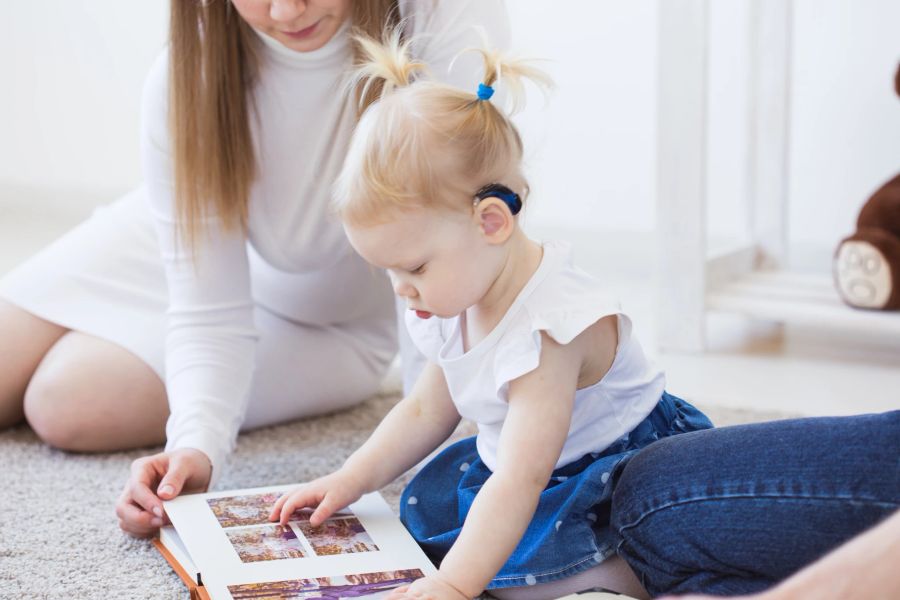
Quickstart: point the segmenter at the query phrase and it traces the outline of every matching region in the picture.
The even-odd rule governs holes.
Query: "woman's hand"
[[[116,513],[119,519],[119,525],[122,530],[135,537],[151,537],[167,520],[162,504],[162,500],[169,500],[184,492],[203,492],[208,488],[212,472],[212,465],[206,454],[196,449],[185,448],[138,459],[132,463],[130,476],[116,505]]]
[[[406,600],[410,599],[423,600],[470,600],[469,597],[441,578],[440,575],[433,575],[418,579],[412,583],[395,589],[387,596],[387,600]]]
[[[357,501],[367,490],[361,479],[345,469],[342,469],[306,484],[281,496],[273,507],[269,517],[269,521],[279,521],[282,525],[286,524],[294,511],[303,508],[310,507],[315,509],[309,520],[310,524],[315,528],[321,524],[334,513]]]

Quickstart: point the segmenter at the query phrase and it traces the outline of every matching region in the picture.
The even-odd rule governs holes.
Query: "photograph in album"
[[[330,578],[319,578],[312,580],[294,580],[260,584],[232,586],[229,589],[235,599],[271,600],[365,598],[370,599],[385,598],[394,588],[408,584],[423,576],[423,572],[416,570],[371,573]]]

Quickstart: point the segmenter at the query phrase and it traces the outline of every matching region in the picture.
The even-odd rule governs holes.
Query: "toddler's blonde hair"
[[[410,40],[403,40],[399,26],[386,32],[382,43],[360,33],[354,36],[363,57],[348,84],[351,90],[362,86],[364,98],[368,87],[383,82],[380,98],[366,110],[356,128],[341,172],[334,187],[334,202],[341,219],[350,225],[367,226],[385,222],[400,211],[423,207],[463,210],[470,207],[477,191],[489,183],[501,183],[525,199],[528,185],[522,171],[523,148],[519,133],[508,117],[488,100],[480,100],[476,93],[478,81],[474,81],[469,91],[427,79],[428,66],[409,57]],[[550,78],[524,60],[511,58],[488,48],[472,48],[483,57],[484,71],[483,83],[489,87],[502,82],[514,108],[521,106],[524,95],[522,81],[526,78],[548,89],[551,85]]]

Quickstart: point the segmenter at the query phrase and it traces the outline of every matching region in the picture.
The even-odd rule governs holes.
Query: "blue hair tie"
[[[477,93],[478,99],[484,101],[490,99],[494,93],[494,89],[490,86],[487,85],[482,82],[479,85]]]

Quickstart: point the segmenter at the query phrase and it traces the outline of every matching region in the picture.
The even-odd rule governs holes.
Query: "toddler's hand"
[[[423,578],[418,579],[412,583],[395,589],[387,596],[387,600],[471,600],[467,596],[450,584],[442,579],[438,576],[428,576]]]
[[[365,491],[363,484],[357,479],[343,470],[340,470],[315,480],[281,496],[275,504],[269,516],[269,521],[279,521],[281,525],[285,525],[295,510],[308,507],[316,508],[308,520],[313,527],[317,527],[333,514],[358,500]]]

